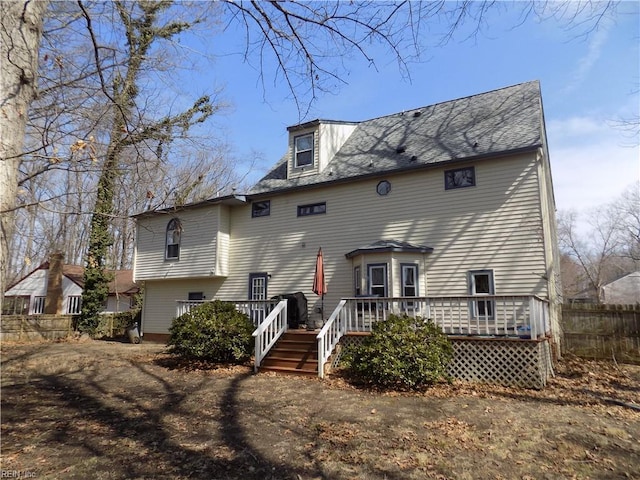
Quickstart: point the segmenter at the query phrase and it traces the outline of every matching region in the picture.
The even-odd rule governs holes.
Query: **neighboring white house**
[[[235,300],[260,299],[301,291],[308,297],[310,323],[319,328],[344,297],[392,297],[457,298],[457,306],[467,308],[470,296],[475,299],[467,317],[497,324],[510,295],[510,329],[536,301],[544,303],[545,326],[542,334],[557,334],[559,257],[557,252],[555,206],[539,82],[529,82],[494,91],[359,122],[317,120],[289,127],[288,152],[263,179],[245,194],[214,198],[193,204],[138,214],[134,280],[144,286],[142,328],[145,338],[166,339],[178,301],[213,299]],[[324,298],[325,317],[320,314],[321,298],[311,292],[318,248],[322,247],[328,292]]]
[[[45,262],[9,288],[5,293],[2,306],[2,314],[37,315],[45,313],[45,307],[47,303],[47,294],[51,299],[51,290],[50,285],[51,279],[50,262]],[[84,282],[83,278],[84,270],[82,266],[63,264],[61,268],[61,276],[57,282],[61,285],[60,303],[54,307],[57,314],[79,314],[81,310],[81,300]],[[133,281],[133,270],[119,270],[108,272],[115,276],[109,284],[109,295],[103,313],[116,313],[130,310],[134,303],[134,296],[139,292],[139,288]]]
[[[640,271],[636,271],[623,276],[602,286],[602,303],[609,304],[625,304],[629,305],[640,304]]]

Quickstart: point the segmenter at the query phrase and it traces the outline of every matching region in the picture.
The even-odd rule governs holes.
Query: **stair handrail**
[[[341,337],[347,332],[347,323],[349,310],[346,308],[347,300],[343,298],[339,303],[325,324],[316,337],[318,342],[318,376],[322,379],[324,376],[324,365],[339,342]]]
[[[288,325],[287,307],[288,301],[285,299],[279,302],[278,304],[260,324],[252,334],[255,339],[254,371],[257,372],[262,361],[273,346],[287,329]]]

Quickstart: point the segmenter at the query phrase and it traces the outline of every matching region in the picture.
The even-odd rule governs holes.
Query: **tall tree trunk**
[[[18,168],[23,149],[28,107],[36,95],[37,81],[38,57],[44,15],[48,5],[48,1],[0,1],[2,16],[0,23],[0,192],[0,299],[5,291],[8,260],[8,243],[14,227],[14,211],[17,202]]]

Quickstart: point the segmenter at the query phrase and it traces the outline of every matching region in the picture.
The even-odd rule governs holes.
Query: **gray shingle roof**
[[[489,92],[360,122],[353,133],[323,171],[316,175],[287,179],[287,156],[283,157],[273,169],[250,190],[249,195],[313,185],[421,167],[449,161],[488,157],[515,151],[534,149],[543,144],[543,117],[539,81],[533,81]]]
[[[358,255],[369,253],[396,252],[425,253],[429,253],[433,252],[433,248],[428,246],[411,244],[410,243],[391,239],[392,240],[380,240],[371,244],[364,246],[350,252],[345,255],[348,259]]]

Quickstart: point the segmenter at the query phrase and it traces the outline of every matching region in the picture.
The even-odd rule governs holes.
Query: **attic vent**
[[[401,154],[399,153],[404,153],[406,150],[406,146],[399,146],[398,148],[397,146],[396,153]]]
[[[413,113],[414,118],[415,117],[417,117],[421,116],[421,111],[417,111]]]

